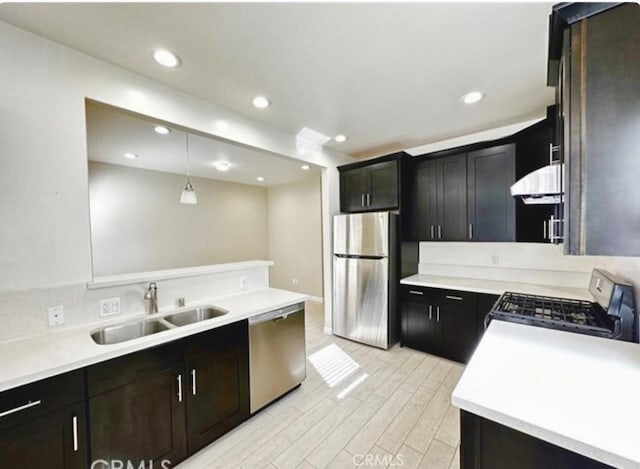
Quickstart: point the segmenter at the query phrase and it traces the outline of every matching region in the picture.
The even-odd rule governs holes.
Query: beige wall
[[[270,187],[268,193],[269,257],[274,263],[270,273],[270,286],[304,293],[318,297],[323,297],[322,237],[321,208],[321,187],[319,178],[312,177],[289,184]]]
[[[198,205],[184,205],[178,201],[185,182],[185,176],[89,161],[89,180],[93,266],[95,276],[140,272],[268,258],[267,190],[263,187],[198,178],[191,178],[198,197]]]

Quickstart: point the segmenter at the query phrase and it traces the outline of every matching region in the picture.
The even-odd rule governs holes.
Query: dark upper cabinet
[[[375,160],[369,163],[359,163],[338,168],[340,172],[340,198],[341,212],[357,212],[398,209],[400,205],[399,192],[399,157],[385,157],[383,161]]]
[[[466,179],[466,153],[432,160],[425,160],[417,164],[415,173],[416,177],[414,204],[414,231],[418,240],[440,240],[453,241],[466,239],[466,222],[467,218],[466,207],[467,192]]]
[[[438,239],[452,241],[460,241],[468,239],[467,226],[467,159],[465,154],[454,155],[436,160],[438,176],[437,193],[437,205]]]
[[[0,393],[0,467],[7,468],[52,469],[78,469],[87,467],[87,439],[83,372],[73,372]]]
[[[479,241],[516,241],[515,200],[511,195],[509,189],[515,179],[515,145],[509,144],[467,153],[467,182],[468,192],[467,207],[468,231],[469,239]]]
[[[564,126],[563,150],[565,161],[565,180],[567,187],[565,198],[565,252],[569,254],[640,256],[640,219],[637,208],[640,204],[640,183],[638,185],[640,136],[637,124],[640,120],[640,27],[640,4],[626,3],[572,24],[567,30],[560,70],[561,102]]]
[[[242,322],[211,331],[188,344],[185,353],[186,363],[187,391],[187,429],[189,454],[195,452],[247,419],[249,415],[249,396],[248,349],[246,324]]]
[[[438,239],[438,234],[437,227],[438,223],[437,214],[437,181],[438,169],[435,161],[425,161],[417,166],[416,173],[416,188],[415,203],[416,211],[414,220],[417,239],[433,241]]]

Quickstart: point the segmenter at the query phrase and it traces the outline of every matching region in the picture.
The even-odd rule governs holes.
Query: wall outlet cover
[[[499,256],[497,255],[492,255],[491,258],[491,264],[495,266],[498,266],[499,264]]]
[[[248,287],[248,277],[244,276],[241,276],[240,279],[240,287],[242,290],[246,290]]]
[[[120,305],[120,297],[115,298],[105,299],[101,300],[100,315],[102,316],[106,316],[118,314],[121,312]]]
[[[59,306],[49,307],[48,310],[48,322],[50,327],[58,326],[64,324],[64,315],[63,306]]]

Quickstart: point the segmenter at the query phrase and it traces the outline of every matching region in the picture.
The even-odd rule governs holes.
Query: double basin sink
[[[213,306],[207,305],[169,314],[159,318],[145,319],[123,323],[105,327],[92,332],[91,336],[95,343],[102,345],[116,344],[168,330],[178,327],[196,323],[203,321],[220,317],[226,315],[229,311]]]

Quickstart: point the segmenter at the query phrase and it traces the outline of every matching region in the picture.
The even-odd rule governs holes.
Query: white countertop
[[[507,282],[492,280],[439,276],[419,274],[401,279],[401,284],[435,288],[448,289],[500,295],[507,291],[535,295],[581,300],[593,301],[593,297],[586,288],[578,288],[515,282]]]
[[[453,404],[462,409],[591,458],[619,468],[640,468],[640,345],[632,343],[495,320],[490,324],[452,395]]]
[[[209,299],[198,304],[211,304],[230,311],[226,315],[216,318],[168,330],[144,337],[112,345],[97,345],[90,336],[91,332],[102,327],[132,319],[161,317],[173,312],[168,310],[155,314],[141,314],[124,316],[104,322],[25,339],[0,343],[0,391],[2,391],[143,349],[251,317],[258,314],[294,304],[308,299],[307,295],[271,288],[267,288],[229,296]],[[183,309],[189,309],[197,304],[189,304]]]

